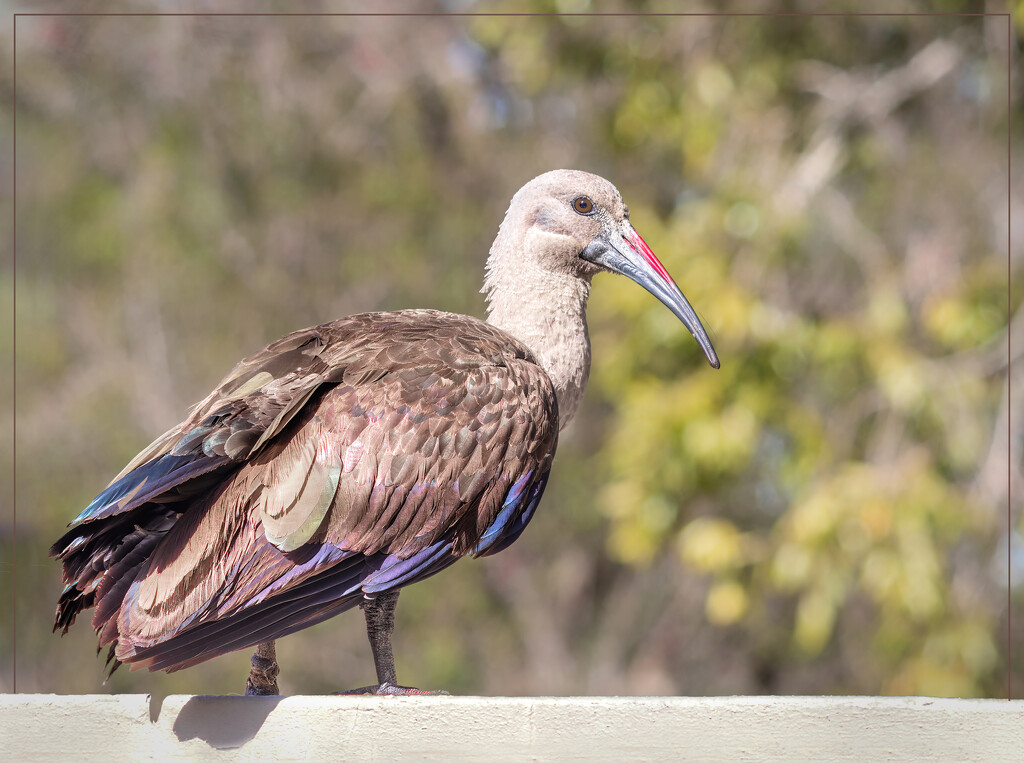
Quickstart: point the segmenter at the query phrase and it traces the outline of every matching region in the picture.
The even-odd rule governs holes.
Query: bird
[[[591,351],[585,312],[593,277],[602,271],[624,275],[658,298],[693,335],[713,369],[721,363],[689,300],[629,221],[629,210],[612,182],[581,170],[553,170],[528,181],[513,197],[490,250],[484,274],[487,319],[425,309],[356,314],[289,334],[242,360],[190,414],[137,455],[75,519],[49,552],[62,563],[63,583],[53,629],[65,635],[79,613],[94,607],[92,622],[111,675],[120,665],[173,672],[236,650],[256,648],[245,694],[278,694],[275,640],[358,606],[362,607],[378,683],[351,692],[397,696],[430,692],[398,684],[391,643],[399,591],[467,557],[493,556],[517,540],[534,516],[548,480],[559,435],[577,413],[588,381]]]

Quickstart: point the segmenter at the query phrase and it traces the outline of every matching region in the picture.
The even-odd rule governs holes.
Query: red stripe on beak
[[[625,239],[632,249],[644,257],[647,263],[669,284],[675,285],[674,281],[666,269],[637,231],[629,225],[630,234]]]

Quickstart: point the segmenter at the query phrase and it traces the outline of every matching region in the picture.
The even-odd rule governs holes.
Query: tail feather
[[[95,602],[95,591],[84,592],[73,584],[68,584],[64,589],[58,601],[54,625],[52,631],[56,632],[60,630],[62,636],[66,634],[80,612],[93,606]]]
[[[173,507],[155,507],[144,517],[118,517],[72,529],[53,545],[49,553],[62,561],[65,588],[58,605],[55,628],[63,628],[65,634],[79,612],[95,605],[101,583],[108,591],[116,582],[108,573],[112,571],[119,575],[127,571],[123,560],[136,558],[141,546],[147,555],[174,524],[180,515]]]

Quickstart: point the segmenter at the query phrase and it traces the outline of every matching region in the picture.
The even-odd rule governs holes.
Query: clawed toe
[[[385,682],[379,685],[375,685],[367,686],[342,692],[336,692],[333,694],[344,695],[396,696],[450,696],[449,692],[442,690],[431,691],[412,687],[399,686]]]
[[[276,684],[266,687],[255,686],[251,684],[247,684],[245,694],[245,696],[276,696],[280,694]]]
[[[373,693],[379,696],[449,696],[449,692],[442,690],[425,690],[413,687],[408,687],[395,685],[385,682],[378,686]]]

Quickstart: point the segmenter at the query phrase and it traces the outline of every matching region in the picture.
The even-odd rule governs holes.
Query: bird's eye
[[[573,209],[578,213],[584,215],[591,215],[594,211],[594,204],[588,197],[582,196],[575,199],[572,203]]]

